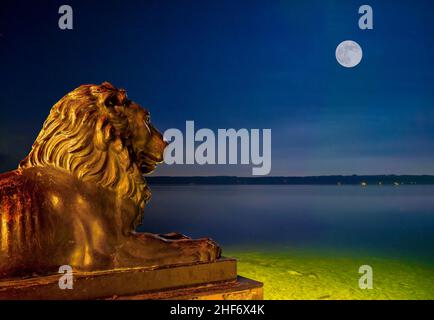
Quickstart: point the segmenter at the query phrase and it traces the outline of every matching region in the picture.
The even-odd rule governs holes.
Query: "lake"
[[[145,211],[144,225],[138,230],[159,233],[178,232],[194,237],[209,236],[222,245],[224,255],[236,256],[239,260],[240,269],[247,275],[268,283],[270,298],[413,298],[419,291],[419,298],[434,298],[434,266],[434,186],[330,186],[308,185],[303,186],[283,185],[184,185],[162,186],[151,186],[153,196]],[[359,295],[352,286],[357,284],[357,264],[376,264],[383,274],[383,291],[376,296],[372,293]],[[306,276],[304,282],[298,282],[297,289],[315,280],[317,284],[297,295],[293,290],[282,296],[282,290],[296,284],[287,281],[295,277],[308,274],[316,276]],[[340,275],[330,280],[330,272],[343,267],[351,276],[346,280],[339,280]],[[398,273],[400,274],[402,286],[392,287]],[[318,276],[328,283],[327,287],[320,287]],[[286,281],[281,278],[281,272],[288,272]],[[329,293],[330,288],[335,288],[334,294]],[[279,279],[273,276],[276,272],[280,275]],[[388,279],[392,282],[385,287]]]
[[[348,251],[361,251],[390,256],[411,256],[429,259],[434,259],[434,186],[371,186],[366,187],[354,186],[321,186],[261,185],[257,186],[241,185],[216,186],[204,185],[191,185],[189,186],[151,186],[152,198],[145,210],[144,230],[154,232],[168,232],[175,231],[195,237],[208,236],[219,242],[223,246],[285,245],[306,248],[323,248]]]

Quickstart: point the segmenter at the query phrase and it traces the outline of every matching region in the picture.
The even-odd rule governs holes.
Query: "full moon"
[[[343,66],[349,68],[354,67],[359,64],[361,60],[363,55],[362,50],[360,46],[357,42],[351,40],[347,40],[342,42],[337,46],[335,55],[338,62]]]

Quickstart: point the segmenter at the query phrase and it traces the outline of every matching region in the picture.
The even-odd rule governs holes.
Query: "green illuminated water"
[[[264,283],[264,299],[418,299],[434,299],[434,264],[427,264],[416,261],[398,260],[386,258],[356,257],[349,255],[334,255],[329,252],[297,252],[282,248],[282,251],[268,251],[264,248],[255,250],[251,249],[228,248],[224,253],[228,256],[236,257],[238,261],[238,273],[242,276],[254,279]],[[363,275],[358,273],[359,267],[367,264],[372,267],[373,275],[373,289],[359,289],[359,278]]]

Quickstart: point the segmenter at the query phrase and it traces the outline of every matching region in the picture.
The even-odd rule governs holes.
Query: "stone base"
[[[43,300],[56,299],[244,299],[262,299],[262,284],[258,282],[239,277],[237,279],[236,259],[222,258],[213,263],[203,263],[187,265],[165,266],[152,268],[146,267],[120,269],[91,272],[78,272],[73,274],[73,289],[60,289],[58,284],[61,274],[23,279],[16,279],[0,280],[0,299],[39,299]]]
[[[177,289],[150,293],[145,293],[131,296],[113,297],[113,299],[126,300],[146,300],[150,299],[155,300],[263,300],[263,284],[253,280],[238,276],[236,281],[217,283]]]

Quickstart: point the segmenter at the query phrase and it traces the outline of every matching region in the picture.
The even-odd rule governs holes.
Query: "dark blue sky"
[[[434,162],[434,5],[434,1],[319,1],[125,1],[10,1],[2,2],[0,11],[0,170],[12,169],[27,153],[52,105],[67,92],[81,84],[108,81],[127,90],[129,97],[151,110],[153,122],[162,130],[174,127],[183,129],[187,120],[195,120],[196,127],[219,128],[272,128],[272,175],[373,174],[434,174]],[[157,173],[178,175],[251,174],[250,166],[184,166],[160,167]],[[364,56],[360,65],[350,69],[341,67],[334,57],[336,45],[347,38],[356,41],[362,46]],[[74,30],[63,31],[58,28],[58,9],[61,4],[70,4],[74,10]],[[358,27],[358,7],[363,4],[371,5],[374,12],[374,30],[361,31]]]

